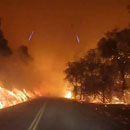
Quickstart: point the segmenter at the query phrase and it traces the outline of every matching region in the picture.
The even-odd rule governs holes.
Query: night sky
[[[46,0],[48,1],[42,0],[0,0],[0,15],[2,19],[2,28],[5,37],[8,41],[9,46],[15,51],[19,46],[24,45],[28,47],[30,53],[34,59],[30,66],[26,72],[21,74],[23,78],[21,78],[18,80],[20,88],[28,87],[31,88],[41,88],[45,93],[49,94],[60,95],[59,92],[64,92],[66,85],[64,81],[64,70],[67,62],[76,59],[82,55],[88,50],[95,47],[100,38],[108,31],[110,31],[115,28],[121,29],[128,26],[130,19],[130,14],[128,14],[127,6],[130,2],[129,0]],[[28,38],[32,31],[34,31],[32,38],[29,42]],[[80,39],[80,44],[76,40],[76,35],[78,35]],[[17,72],[16,68],[13,72]],[[12,82],[17,80],[14,79]],[[23,82],[22,84],[19,82]],[[27,78],[32,77],[34,78]]]

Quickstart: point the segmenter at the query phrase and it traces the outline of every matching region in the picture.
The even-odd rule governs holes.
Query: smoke
[[[27,46],[23,45],[19,47],[18,52],[19,56],[24,63],[27,63],[32,61],[33,59],[31,55],[29,54]]]
[[[0,57],[2,58],[3,57],[7,57],[11,55],[12,55],[12,51],[9,47],[8,45],[8,41],[4,38],[2,31],[0,29]]]
[[[29,52],[28,47],[24,45],[21,45],[18,49],[14,50],[10,47],[9,46],[8,42],[5,38],[0,28],[0,81],[3,86],[9,89],[11,89],[15,87],[21,89],[25,88],[29,89],[36,88],[40,82],[40,73],[37,72],[33,64],[33,58]]]
[[[63,72],[65,68],[68,61],[74,60],[80,57],[84,53],[88,50],[94,48],[99,39],[103,36],[104,33],[116,27],[122,28],[128,24],[129,20],[128,12],[126,8],[127,3],[122,0],[122,2],[113,1],[113,0],[96,2],[92,2],[92,0],[84,1],[58,1],[60,2],[50,1],[52,2],[37,0],[39,1],[15,0],[10,2],[9,0],[0,0],[0,15],[3,20],[3,27],[4,34],[9,41],[8,47],[11,47],[12,54],[7,57],[6,56],[2,62],[0,59],[0,78],[9,89],[14,86],[21,88],[27,88],[32,89],[41,87],[43,91],[48,91],[48,93],[54,94],[54,93],[58,95],[65,90],[66,84],[63,80],[65,76]],[[80,44],[77,44],[75,34],[79,35],[81,41]],[[35,30],[35,33],[29,42],[29,35],[32,30]],[[22,49],[20,45],[24,45],[26,49]]]

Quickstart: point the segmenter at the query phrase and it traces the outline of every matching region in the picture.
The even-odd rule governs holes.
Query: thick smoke
[[[9,47],[8,45],[8,41],[4,38],[3,33],[0,29],[0,57],[7,57],[11,55],[12,55],[12,51]]]
[[[5,87],[9,89],[11,89],[15,87],[21,89],[25,88],[30,90],[35,88],[40,82],[41,81],[39,77],[40,77],[39,73],[34,69],[33,63],[33,59],[30,53],[29,52],[28,47],[24,45],[20,46],[18,49],[14,50],[10,47],[9,46],[8,42],[5,38],[1,29],[0,27],[0,82],[3,87]]]

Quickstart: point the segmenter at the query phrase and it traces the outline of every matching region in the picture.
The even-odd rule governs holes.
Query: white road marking
[[[41,117],[42,117],[45,110],[46,103],[44,103],[44,104],[39,111],[33,121],[28,129],[29,130],[36,130],[37,127],[41,119]]]

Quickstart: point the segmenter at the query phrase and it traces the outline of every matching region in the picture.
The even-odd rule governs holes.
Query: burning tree
[[[121,85],[122,83],[122,95],[124,98],[124,92],[127,88],[126,82],[125,80],[125,76],[127,72],[128,74],[130,67],[129,69],[130,61],[130,29],[125,29],[123,30],[118,32],[117,30],[111,31],[113,32],[108,32],[105,37],[100,40],[98,44],[99,51],[101,52],[102,57],[106,59],[106,60],[110,60],[110,61],[113,66],[117,65],[117,70],[120,74],[120,76],[122,81]]]
[[[68,66],[66,70],[65,69],[66,78],[72,85],[74,89],[73,90],[75,97],[79,95],[82,101],[82,97],[89,97],[94,96],[94,97],[98,96],[102,97],[102,102],[111,102],[114,94],[122,95],[122,99],[124,99],[124,91],[128,88],[126,84],[125,77],[126,73],[128,76],[129,74],[130,67],[129,69],[130,61],[130,29],[125,29],[121,31],[114,30],[110,32],[107,33],[98,43],[96,48],[89,51],[87,53],[84,57],[77,61],[71,62],[68,63]]]

